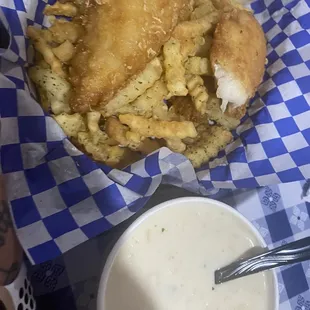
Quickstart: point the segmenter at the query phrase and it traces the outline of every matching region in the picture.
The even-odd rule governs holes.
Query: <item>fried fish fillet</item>
[[[115,94],[117,90],[125,86],[128,79],[132,77],[144,69],[147,63],[151,61],[159,52],[161,47],[169,38],[180,17],[184,19],[191,12],[188,8],[190,1],[186,0],[116,0],[112,1],[103,1],[101,5],[95,2],[87,9],[83,18],[86,30],[85,34],[81,38],[76,48],[76,53],[72,61],[69,75],[73,88],[70,105],[75,112],[85,112],[98,105],[109,101]]]
[[[233,107],[239,107],[245,104],[254,94],[262,80],[265,68],[266,50],[266,41],[261,27],[252,14],[246,10],[233,9],[232,11],[223,15],[215,30],[214,38],[210,52],[211,63],[218,86],[216,96],[226,102],[233,103]]]

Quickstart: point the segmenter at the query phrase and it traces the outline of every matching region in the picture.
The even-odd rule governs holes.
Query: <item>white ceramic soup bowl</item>
[[[195,197],[185,197],[167,201],[156,206],[146,212],[133,222],[118,240],[108,257],[101,276],[97,300],[97,310],[106,310],[141,309],[145,310],[178,309],[198,309],[202,302],[201,298],[205,298],[205,309],[212,309],[226,299],[224,309],[234,309],[241,302],[244,309],[252,309],[260,300],[264,300],[264,308],[257,306],[261,310],[279,310],[278,284],[276,272],[272,270],[235,280],[216,286],[210,280],[215,269],[223,267],[255,247],[263,248],[267,246],[264,240],[257,230],[246,218],[233,208],[221,202],[207,198]],[[256,287],[262,278],[261,291]],[[224,253],[210,258],[217,251]],[[212,295],[211,289],[221,295]],[[199,276],[205,272],[207,278]],[[181,270],[182,278],[176,271]],[[232,243],[230,237],[236,238]],[[205,256],[207,264],[203,264]],[[121,265],[122,272],[118,270]],[[185,251],[187,246],[190,251]],[[112,300],[117,300],[116,305]],[[160,300],[165,296],[166,300]],[[187,270],[191,269],[189,275]]]

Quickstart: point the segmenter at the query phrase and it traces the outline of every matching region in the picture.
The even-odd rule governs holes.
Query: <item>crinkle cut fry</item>
[[[189,57],[185,63],[185,68],[188,74],[201,75],[205,75],[212,76],[213,74],[210,62],[208,58],[204,57],[192,56],[194,57]]]
[[[118,146],[112,146],[105,144],[99,144],[97,145],[92,142],[92,137],[91,137],[89,132],[79,132],[78,135],[78,141],[85,149],[87,153],[91,154],[94,160],[97,160],[103,162],[110,162],[114,164],[116,164],[122,160],[125,152],[125,149]]]
[[[195,105],[196,109],[202,114],[205,114],[206,110],[206,106],[208,99],[209,96],[206,87],[204,86],[204,82],[202,78],[198,75],[188,75],[187,78],[187,87],[189,91],[189,95],[191,96],[192,100]]]
[[[40,33],[40,29],[37,29],[30,25],[27,29],[27,35],[33,42],[34,46],[37,51],[41,53],[44,58],[44,59],[51,67],[52,71],[59,75],[59,76],[63,77],[67,76],[63,70],[61,62],[59,61],[52,51],[52,50],[45,41],[42,37]]]
[[[163,78],[158,80],[148,89],[140,96],[136,100],[129,104],[127,104],[118,109],[114,111],[113,115],[124,114],[131,114],[140,115],[146,117],[150,117],[152,116],[160,119],[167,115],[167,106],[163,100],[168,97],[168,90],[165,83]],[[105,109],[101,111],[104,118],[110,116],[109,110]]]
[[[51,15],[60,15],[69,17],[73,17],[77,15],[78,11],[77,7],[71,3],[70,2],[64,3],[57,1],[55,4],[46,6],[43,12],[43,14],[48,16]]]
[[[89,129],[89,134],[92,138],[92,142],[97,145],[99,143],[111,145],[117,145],[118,143],[107,135],[107,133],[101,130],[99,124],[101,116],[100,112],[94,111],[92,112],[88,112],[86,116],[88,131]]]
[[[130,142],[127,138],[126,135],[129,129],[124,125],[116,118],[115,117],[111,117],[107,119],[105,126],[105,130],[109,137],[113,139],[123,146],[129,146]]]
[[[163,78],[160,79],[154,83],[154,85],[150,88],[143,94],[139,97],[131,104],[137,111],[141,111],[140,113],[145,116],[151,116],[154,114],[154,110],[156,110],[156,108],[166,111],[167,106],[164,104],[163,100],[168,97],[168,90],[165,83]],[[122,114],[129,114],[127,113],[119,113]]]
[[[148,154],[161,147],[158,141],[143,137],[139,133],[130,131],[128,127],[122,124],[118,119],[114,117],[109,117],[106,122],[106,131],[109,136],[110,137],[115,140],[121,145],[129,148],[136,151],[140,151],[145,154]]]
[[[72,43],[68,40],[66,40],[66,41],[59,45],[58,47],[52,48],[52,51],[57,58],[64,63],[68,63],[72,58],[74,54],[75,50],[75,49]]]
[[[197,132],[193,123],[188,121],[179,122],[177,121],[164,121],[149,119],[139,116],[128,114],[120,115],[119,118],[120,122],[129,126],[132,131],[135,131],[146,137],[167,138],[176,138],[183,139],[189,137],[193,138],[197,136]]]
[[[53,113],[57,115],[63,112],[70,113],[71,111],[68,102],[70,94],[70,85],[65,79],[61,77],[50,69],[42,66],[32,66],[28,71],[30,79],[40,88],[41,95],[43,94],[47,102],[45,102],[47,109],[50,107]]]
[[[45,29],[43,31],[45,40],[49,42],[49,43],[54,41],[55,42],[60,44],[66,41],[67,40],[71,42],[72,43],[76,43],[79,38],[80,37],[81,37],[84,31],[82,26],[79,24],[72,21],[68,21],[64,19],[56,19],[52,24],[51,28]]]
[[[201,138],[193,144],[187,146],[187,148],[184,154],[192,163],[195,168],[199,167],[204,163],[208,162],[212,158],[216,156],[220,150],[224,149],[227,144],[232,140],[232,136],[231,132],[227,130],[220,126],[211,126],[205,131],[201,134]]]
[[[174,152],[181,153],[182,153],[186,150],[186,146],[185,143],[183,143],[181,139],[175,138],[171,138],[173,139],[165,139],[166,141],[167,147]]]
[[[190,21],[186,21],[179,24],[177,26],[172,34],[172,37],[176,39],[181,41],[190,38],[200,37],[207,33],[209,31],[213,29],[213,26],[211,22],[205,17],[199,19]]]
[[[209,1],[196,1],[195,6],[195,8],[191,14],[191,19],[193,20],[198,19],[208,14],[210,15],[216,11],[216,9],[213,4],[212,1],[208,0]]]
[[[185,73],[185,69],[183,65],[183,61],[181,51],[181,46],[180,41],[172,38],[167,42],[166,42],[163,48],[164,63],[165,71],[165,76],[167,84],[167,88],[172,96],[186,96],[188,92],[186,86]]]
[[[163,70],[160,60],[156,56],[151,62],[146,65],[146,68],[135,77],[131,79],[125,87],[118,91],[115,97],[110,101],[103,107],[103,115],[107,116],[111,116],[116,114],[118,110],[122,109],[123,106],[125,110],[128,108],[128,104],[135,101],[139,97],[145,94],[147,90],[153,87],[155,82],[159,79],[162,74]]]
[[[62,113],[58,115],[54,115],[53,117],[68,137],[77,137],[78,133],[82,131],[85,131],[85,123],[83,118],[82,115],[81,115],[77,113],[73,114]]]

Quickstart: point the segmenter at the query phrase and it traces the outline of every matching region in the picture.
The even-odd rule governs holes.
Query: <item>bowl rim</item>
[[[97,310],[104,310],[104,300],[108,279],[112,266],[120,248],[130,236],[133,231],[143,222],[148,218],[157,212],[165,208],[176,207],[180,203],[194,203],[196,202],[212,204],[229,212],[241,220],[250,230],[255,236],[262,247],[268,247],[262,236],[257,229],[247,218],[234,208],[223,202],[209,198],[203,197],[180,197],[163,202],[153,207],[145,212],[132,222],[126,230],[122,234],[114,245],[110,253],[109,254],[102,271],[98,288],[97,299]],[[275,269],[269,270],[272,274],[273,284],[274,307],[274,310],[279,310],[279,304],[278,279]]]

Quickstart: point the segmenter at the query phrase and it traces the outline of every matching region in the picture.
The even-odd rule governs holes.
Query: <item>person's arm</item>
[[[4,286],[9,284],[14,281],[14,280],[18,274],[21,265],[23,252],[15,233],[12,222],[9,208],[8,204],[6,200],[5,193],[3,187],[3,180],[4,179],[0,178],[0,286]]]

